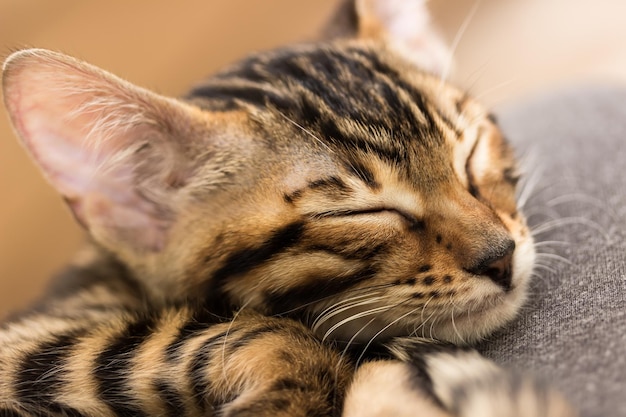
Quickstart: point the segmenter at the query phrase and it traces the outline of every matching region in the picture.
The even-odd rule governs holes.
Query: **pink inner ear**
[[[422,69],[441,75],[445,72],[450,55],[449,50],[436,31],[432,26],[426,0],[357,0],[357,7],[360,17],[370,22],[375,22],[382,30],[388,42],[392,46],[406,58]]]
[[[430,16],[424,0],[369,0],[373,3],[372,6],[373,12],[378,16],[380,21],[393,38],[406,40],[413,39],[430,30]]]
[[[154,137],[160,134],[145,118],[145,103],[136,98],[143,94],[142,99],[158,99],[96,68],[48,51],[29,54],[27,50],[23,55],[9,58],[4,75],[5,99],[11,119],[23,143],[52,185],[65,197],[77,218],[97,239],[112,242],[124,241],[137,249],[158,250],[163,246],[165,233],[170,220],[163,213],[168,213],[167,206],[159,207],[159,202],[146,200],[136,184],[135,169],[141,162],[132,157],[146,135]]]
[[[48,68],[36,69],[24,68],[15,76],[8,78],[7,101],[12,120],[24,144],[49,180],[62,195],[72,198],[88,192],[97,168],[103,163],[103,158],[98,155],[95,144],[89,142],[88,133],[97,122],[98,113],[79,113],[80,106],[88,99],[87,94],[71,90],[72,87],[79,89],[86,86],[63,85],[66,80],[54,73]]]
[[[42,169],[49,180],[61,194],[67,197],[74,197],[88,192],[93,186],[95,168],[102,162],[94,154],[90,154],[81,144],[71,140],[77,136],[69,127],[62,128],[45,125],[51,120],[36,111],[27,118],[32,122],[23,124],[25,144]]]

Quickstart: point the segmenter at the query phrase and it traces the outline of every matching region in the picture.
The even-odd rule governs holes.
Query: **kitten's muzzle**
[[[483,255],[472,267],[464,269],[470,273],[476,275],[486,276],[506,291],[512,290],[512,267],[513,255],[515,248],[515,242],[511,239],[507,239],[500,244],[492,247],[488,250],[484,251]]]

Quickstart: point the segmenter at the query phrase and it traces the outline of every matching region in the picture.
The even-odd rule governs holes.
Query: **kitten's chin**
[[[350,322],[343,325],[338,324],[339,319],[330,321],[317,329],[316,333],[320,338],[333,340],[342,344],[348,344],[354,346],[372,344],[376,342],[383,342],[394,337],[409,337],[413,336],[438,340],[452,343],[456,345],[469,345],[478,341],[502,327],[515,318],[525,299],[525,291],[519,290],[520,294],[514,294],[515,288],[505,296],[493,297],[475,306],[470,310],[461,311],[422,321],[420,317],[405,317],[401,319],[384,315],[374,318],[362,318],[351,320],[347,316],[342,319]]]
[[[446,320],[441,320],[434,325],[431,332],[425,335],[428,337],[452,343],[456,345],[467,345],[472,344],[480,340],[506,325],[514,319],[525,301],[525,292],[520,289],[514,289],[505,296],[493,301],[488,301],[480,305],[475,309],[454,316],[450,315]],[[514,292],[520,290],[519,294],[513,294]]]
[[[352,311],[350,316],[336,317],[317,328],[316,332],[320,338],[333,340],[342,343],[353,345],[361,345],[384,341],[394,337],[406,337],[414,336],[439,340],[452,343],[456,345],[466,345],[475,343],[513,320],[526,300],[528,278],[523,280],[520,284],[507,293],[501,292],[484,298],[478,303],[474,302],[471,307],[423,320],[419,314],[402,317],[402,313],[391,316],[389,311],[374,318],[370,316],[358,318],[359,312]]]
[[[517,315],[526,300],[528,279],[524,279],[519,285],[507,292],[499,292],[483,298],[478,302],[473,302],[470,307],[449,312],[424,323],[420,321],[411,323],[406,323],[402,326],[394,326],[395,334],[391,333],[391,328],[386,332],[386,336],[414,336],[433,339],[452,343],[460,346],[474,344],[512,321]],[[410,332],[406,329],[417,329]]]
[[[497,330],[509,322],[514,318],[525,301],[526,288],[518,287],[505,294],[501,293],[485,298],[479,303],[474,303],[470,309],[460,310],[436,317],[431,316],[424,321],[420,314],[410,315],[383,313],[375,317],[359,317],[361,312],[351,311],[349,315],[341,316],[336,316],[314,329],[318,337],[354,346],[371,344],[375,342],[383,342],[394,337],[409,337],[413,336],[438,340],[452,343],[456,345],[466,345],[474,343]]]

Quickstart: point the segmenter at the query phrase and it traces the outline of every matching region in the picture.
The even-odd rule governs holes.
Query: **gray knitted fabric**
[[[527,177],[536,176],[534,190],[525,207],[531,228],[535,230],[539,256],[531,298],[518,320],[479,346],[485,355],[507,366],[535,374],[557,386],[585,417],[601,417],[626,416],[626,89],[588,88],[580,90],[559,92],[501,111],[498,118],[506,134],[527,161],[525,168]]]

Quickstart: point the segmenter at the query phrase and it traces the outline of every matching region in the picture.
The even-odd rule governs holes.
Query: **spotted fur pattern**
[[[523,377],[506,373],[464,346],[510,321],[524,301],[534,258],[532,240],[515,200],[516,169],[513,153],[490,116],[477,102],[439,77],[445,52],[420,0],[359,0],[347,3],[337,20],[346,23],[331,39],[253,55],[197,85],[182,99],[166,98],[126,82],[91,65],[52,51],[23,50],[6,59],[3,75],[4,101],[18,136],[49,181],[64,198],[93,241],[36,308],[6,322],[0,330],[0,416],[525,416],[573,416],[561,397]]]

